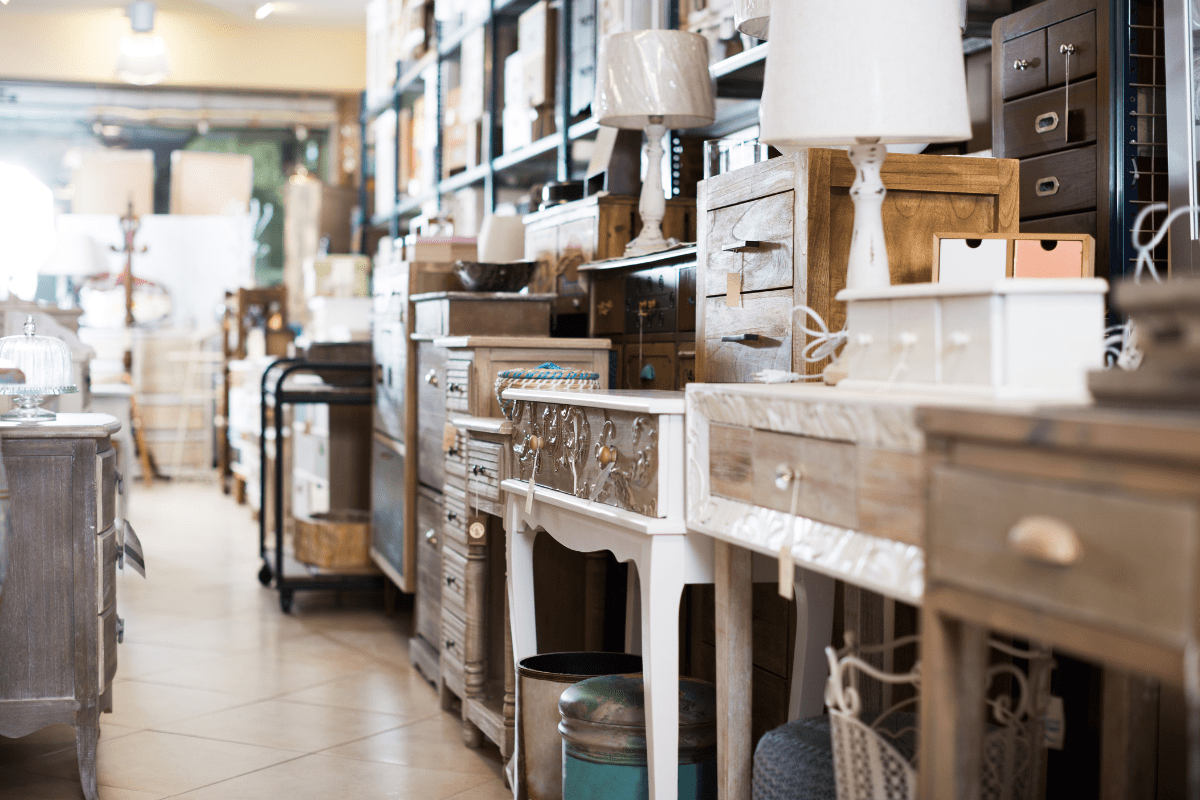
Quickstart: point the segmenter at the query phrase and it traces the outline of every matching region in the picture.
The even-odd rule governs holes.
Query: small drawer
[[[999,597],[1035,610],[1139,630],[1162,640],[1180,643],[1190,634],[1196,557],[1197,509],[1193,504],[1144,499],[1101,486],[1086,488],[1020,480],[952,467],[938,467],[932,473],[930,517],[925,556],[930,578]]]
[[[1002,96],[1006,100],[1042,90],[1047,86],[1046,56],[1046,30],[1042,29],[1004,42],[1002,46],[999,68],[1001,72],[1000,77]]]
[[[1097,82],[1095,78],[1070,85],[1069,90],[1060,88],[1005,104],[1003,113],[1004,153],[1005,158],[1023,158],[1061,150],[1076,145],[1095,142],[1097,137],[1097,119],[1096,102]],[[1070,105],[1069,114],[1065,104],[1069,99]]]
[[[791,287],[794,281],[793,244],[794,210],[794,192],[789,191],[738,204],[716,209],[708,213],[706,280],[706,293],[710,296],[726,293],[728,273],[741,274],[741,291],[748,292]]]
[[[986,386],[1000,383],[998,379],[993,380],[993,373],[997,366],[993,357],[993,347],[991,327],[995,311],[992,304],[998,302],[994,298],[983,296],[944,298],[941,303],[941,379],[944,384]]]
[[[1020,225],[1020,233],[1059,234],[1064,233],[1089,234],[1095,238],[1097,233],[1097,216],[1095,211],[1034,220],[1022,221]]]
[[[466,658],[466,624],[463,618],[454,612],[451,607],[444,606],[442,612],[442,637],[440,651],[444,666],[448,661],[460,671]]]
[[[415,626],[417,634],[435,646],[439,639],[441,610],[441,585],[442,581],[441,552],[443,540],[440,516],[442,507],[439,495],[422,487],[418,490],[417,505],[417,543],[416,547],[417,599],[415,610]]]
[[[469,413],[470,380],[472,364],[471,360],[451,359],[447,361],[446,374],[445,397],[447,412]]]
[[[752,450],[753,495],[755,504],[787,513],[791,510],[793,493],[797,491],[796,511],[798,515],[826,523],[853,529],[858,528],[857,449],[853,443],[835,441],[764,431],[755,429],[750,438]],[[790,469],[799,480],[799,485],[777,482],[781,468]]]
[[[696,367],[696,356],[694,348],[689,346],[685,349],[680,349],[677,353],[676,362],[677,368],[677,372],[675,389],[682,390],[687,384],[695,381],[696,377],[695,373]]]
[[[466,509],[466,501],[465,490],[447,484],[443,502],[442,524],[441,528],[445,536],[465,547],[467,543],[467,523],[468,513]]]
[[[445,470],[447,478],[451,476],[457,477],[464,482],[467,474],[467,437],[462,429],[456,428],[453,440],[449,448],[445,450]],[[443,434],[444,438],[449,429],[445,428]]]
[[[1042,240],[1015,240],[1014,246],[1013,278],[1085,278],[1084,249],[1082,240],[1066,240],[1044,239]]]
[[[676,369],[675,358],[676,344],[668,342],[641,344],[626,344],[623,348],[623,374],[620,388],[626,390],[675,390]]]
[[[97,611],[102,612],[114,605],[116,594],[116,588],[115,579],[118,545],[115,525],[97,537]]]
[[[941,238],[939,242],[937,282],[945,284],[967,284],[1003,280],[1007,275],[1007,257],[1008,240],[1001,239]]]
[[[794,304],[792,289],[742,295],[740,307],[728,307],[725,296],[706,298],[706,338],[704,342],[706,365],[706,381],[715,383],[728,382],[752,383],[754,373],[767,368],[790,371],[792,367],[791,313]]]
[[[96,467],[97,515],[97,532],[105,531],[112,526],[115,518],[116,478],[116,450],[110,447],[98,453]]]
[[[501,444],[473,439],[469,445],[469,450],[467,471],[469,501],[473,498],[483,498],[494,501],[499,501]]]
[[[1057,86],[1066,82],[1068,65],[1070,82],[1096,74],[1096,11],[1089,12],[1050,26],[1046,32],[1047,81],[1049,86]],[[1072,49],[1069,58],[1061,51],[1065,46]]]
[[[1097,194],[1096,179],[1096,147],[1090,146],[1060,153],[1023,160],[1020,165],[1020,207],[1022,216],[1040,216],[1086,210],[1095,207]]]
[[[461,607],[465,607],[465,580],[466,558],[457,548],[448,542],[443,551],[443,603],[451,602]]]
[[[118,645],[117,636],[118,617],[115,606],[111,606],[97,618],[98,634],[98,671],[99,686],[102,692],[107,688],[115,676],[118,659],[117,649]]]
[[[931,298],[919,301],[891,303],[888,348],[888,374],[884,380],[891,379],[901,383],[915,382],[924,383],[936,382],[938,375],[938,353],[937,300]]]

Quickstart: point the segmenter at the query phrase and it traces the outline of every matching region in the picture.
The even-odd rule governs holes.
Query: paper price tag
[[[732,272],[727,274],[727,288],[726,303],[727,307],[741,307],[742,275],[739,273]]]
[[[486,535],[486,525],[483,517],[475,516],[470,519],[468,527],[468,535],[471,540],[478,541],[483,539]]]
[[[442,448],[445,453],[454,448],[457,438],[457,429],[453,424],[447,423],[444,426]]]

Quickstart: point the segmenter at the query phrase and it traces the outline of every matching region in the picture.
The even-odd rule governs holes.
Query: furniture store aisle
[[[499,800],[511,797],[504,787],[496,748],[469,750],[462,745],[459,719],[439,709],[435,690],[410,667],[406,647],[412,613],[382,614],[378,595],[364,596],[298,595],[291,616],[280,613],[277,594],[258,584],[257,528],[245,506],[238,506],[211,484],[136,486],[130,517],[144,544],[149,580],[128,571],[118,576],[118,610],[126,624],[111,713],[103,716],[98,762],[101,800],[155,800],[168,797],[195,800],[372,800],[376,798]],[[23,739],[0,739],[0,799],[9,800],[81,799],[72,727],[53,726]]]

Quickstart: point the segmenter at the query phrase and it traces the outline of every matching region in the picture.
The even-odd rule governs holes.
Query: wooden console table
[[[116,453],[109,438],[120,428],[116,419],[106,414],[59,414],[55,420],[34,424],[0,423],[4,465],[11,494],[12,534],[8,572],[0,605],[0,736],[21,737],[58,722],[75,726],[79,769],[85,798],[98,798],[96,764],[100,712],[112,708],[111,686],[117,667],[118,618],[116,612],[116,571],[121,522],[116,517]]]

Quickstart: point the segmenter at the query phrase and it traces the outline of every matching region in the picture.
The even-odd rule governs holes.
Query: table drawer
[[[97,455],[96,479],[97,501],[97,523],[96,532],[106,531],[113,524],[115,517],[116,493],[116,450],[110,447]]]
[[[1179,642],[1189,635],[1196,554],[1197,510],[1194,504],[1120,494],[1103,485],[1088,489],[1015,479],[950,467],[938,467],[932,471],[930,518],[926,548],[927,570],[931,580],[958,585],[1040,610],[1146,632],[1158,638]]]
[[[443,669],[449,667],[461,674],[466,655],[466,624],[461,612],[455,613],[456,609],[452,606],[444,606],[442,616],[442,635],[440,651]]]
[[[466,558],[454,543],[447,541],[443,551],[443,603],[456,603],[460,607],[465,607],[465,578]]]
[[[472,439],[468,446],[468,489],[469,499],[480,498],[497,501],[501,498],[499,493],[501,444]]]
[[[716,209],[708,213],[706,292],[709,296],[726,293],[729,273],[740,273],[742,291],[746,292],[791,287],[793,283],[794,192],[790,191]]]
[[[1074,48],[1069,59],[1069,79],[1072,84],[1077,80],[1096,74],[1096,11],[1089,12],[1050,26],[1046,32],[1047,81],[1048,86],[1057,86],[1067,81],[1068,60],[1060,48],[1068,45]]]
[[[469,402],[470,382],[472,362],[466,359],[448,359],[446,367],[445,399],[447,411],[465,414],[469,413]]]
[[[98,634],[98,670],[99,688],[102,693],[109,685],[115,676],[118,658],[117,649],[117,634],[118,618],[114,604],[97,618]]]
[[[449,447],[445,452],[444,468],[447,480],[452,476],[458,477],[460,485],[465,485],[467,473],[467,437],[463,430],[456,428],[453,440]],[[447,427],[444,431],[450,430]]]
[[[1097,194],[1096,179],[1096,163],[1097,151],[1095,145],[1023,160],[1020,165],[1020,209],[1022,217],[1042,216],[1090,209],[1095,207]]]
[[[857,455],[856,444],[757,430],[751,436],[752,448],[751,459],[755,504],[790,513],[793,492],[797,490],[796,513],[807,518],[852,529],[858,528]],[[787,482],[781,489],[776,482],[780,468],[789,469],[799,478],[798,488]]]
[[[1060,88],[1005,104],[1003,118],[1004,140],[1004,155],[1008,158],[1021,158],[1053,152],[1078,144],[1095,142],[1097,135],[1096,78],[1069,87],[1070,110],[1067,119],[1063,119],[1068,90]]]
[[[754,373],[769,368],[790,371],[792,367],[791,314],[794,303],[792,289],[742,295],[740,307],[728,307],[725,297],[711,297],[706,299],[705,367],[704,378],[707,382],[752,382]]]
[[[417,539],[416,550],[417,598],[415,612],[415,626],[417,634],[432,646],[437,647],[440,635],[442,568],[441,563],[441,504],[439,495],[422,488],[418,491],[417,506]]]
[[[115,579],[118,544],[115,525],[97,537],[97,611],[102,612],[114,604],[116,595]]]
[[[1046,52],[1046,30],[1042,29],[1004,42],[1002,46],[1000,65],[1001,73],[1000,80],[1003,99],[1009,99],[1039,91],[1047,86]]]

